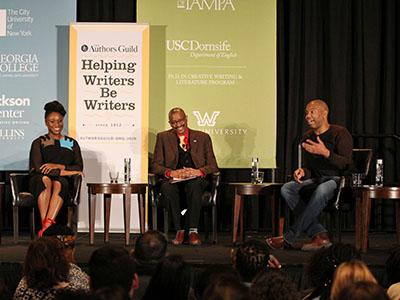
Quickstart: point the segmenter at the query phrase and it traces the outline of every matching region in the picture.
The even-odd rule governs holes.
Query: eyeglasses
[[[169,121],[169,123],[172,127],[176,127],[183,124],[186,120],[186,117],[183,118],[179,120],[173,121]]]

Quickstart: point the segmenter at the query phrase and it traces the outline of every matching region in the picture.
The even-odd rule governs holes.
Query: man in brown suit
[[[208,183],[205,178],[207,174],[218,172],[218,167],[213,151],[211,139],[209,135],[203,132],[190,129],[187,126],[187,117],[182,108],[172,108],[168,115],[169,119],[169,123],[172,129],[162,132],[157,135],[156,143],[154,152],[153,171],[155,174],[165,177],[161,184],[161,193],[171,209],[172,217],[175,228],[177,231],[176,236],[172,243],[177,246],[183,243],[185,231],[181,228],[180,219],[180,192],[184,192],[186,196],[189,231],[189,242],[192,246],[201,244],[197,229],[199,221],[202,195]],[[176,183],[171,183],[171,179],[182,180]]]

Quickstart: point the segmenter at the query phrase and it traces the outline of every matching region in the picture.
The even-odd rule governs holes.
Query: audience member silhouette
[[[120,286],[114,286],[112,287],[104,287],[99,289],[95,291],[91,297],[92,300],[111,300],[109,299],[116,300],[129,300],[129,298],[125,290]]]
[[[333,300],[338,300],[338,295],[343,288],[347,287],[351,283],[362,281],[377,283],[377,281],[368,268],[364,262],[357,260],[351,260],[351,261],[340,264],[335,273],[332,285],[330,298]]]
[[[94,293],[101,288],[108,287],[112,288],[119,286],[123,288],[129,298],[134,299],[135,295],[135,291],[138,287],[139,281],[135,268],[134,260],[130,256],[127,250],[121,247],[109,246],[103,246],[93,252],[89,261],[89,271],[91,288]]]
[[[329,247],[318,250],[311,258],[307,268],[306,275],[312,287],[312,291],[305,296],[304,300],[318,298],[321,300],[329,299],[332,281],[336,268],[343,262],[361,258],[360,254],[353,245],[338,243]]]
[[[140,300],[143,296],[146,290],[151,278],[154,273],[159,262],[165,258],[167,247],[167,241],[163,234],[157,231],[153,230],[149,230],[139,237],[136,241],[134,250],[131,253],[136,265],[138,275],[140,276],[140,282],[138,290],[136,292],[136,298]]]
[[[159,299],[168,300],[186,300],[188,297],[190,285],[190,280],[191,276],[190,269],[186,262],[183,260],[182,256],[176,255],[172,255],[167,257],[159,263],[153,276],[150,281],[148,286],[142,299],[147,300]]]
[[[269,299],[280,300],[297,300],[300,298],[298,293],[296,287],[289,277],[282,272],[278,270],[270,270],[259,273],[254,279],[250,288],[250,299],[255,300],[265,300]]]
[[[211,283],[215,281],[216,278],[222,274],[226,274],[226,273],[230,274],[236,278],[240,281],[241,279],[240,275],[236,269],[231,266],[215,264],[216,265],[211,265],[205,268],[194,281],[194,285],[193,289],[194,297],[195,299],[199,300],[203,299],[203,295],[206,289]]]
[[[63,245],[58,239],[50,238],[39,238],[39,239],[31,243],[25,256],[24,269],[24,276],[21,280],[14,294],[14,299],[54,299],[58,291],[62,289],[79,290],[81,286],[76,286],[76,282],[69,282],[69,277],[70,266],[64,254]]]
[[[245,300],[249,299],[249,293],[248,289],[237,277],[232,274],[224,273],[216,277],[206,289],[204,293],[203,300]]]
[[[147,274],[152,275],[156,268],[158,263],[164,259],[166,254],[167,248],[167,241],[163,234],[157,231],[153,230],[149,230],[139,237],[136,241],[134,249],[131,253],[131,255],[134,259],[136,264],[138,274]]]
[[[78,291],[74,290],[68,290],[64,289],[60,291],[58,291],[58,292],[55,299],[58,300],[90,300],[93,298],[90,292],[79,290]]]
[[[339,300],[389,300],[389,298],[382,287],[376,283],[370,282],[361,281],[359,282],[354,282],[349,285],[342,290],[339,294],[337,298]]]
[[[390,298],[393,299],[400,299],[400,247],[398,247],[391,251],[391,252],[389,256],[386,261],[386,268],[387,280],[389,287],[387,292]]]
[[[272,264],[271,259],[277,260],[275,258],[270,256],[270,253],[267,245],[257,240],[249,240],[244,242],[240,247],[233,251],[232,256],[232,261],[233,265],[239,273],[243,282],[250,283],[257,274],[262,271],[267,269],[268,266]]]
[[[88,292],[90,291],[89,282],[89,276],[76,264],[75,253],[75,243],[76,239],[74,231],[70,227],[63,225],[51,225],[48,229],[44,231],[43,236],[54,238],[58,239],[62,244],[64,249],[64,254],[70,266],[69,272],[68,281],[72,283],[76,286],[85,291]]]

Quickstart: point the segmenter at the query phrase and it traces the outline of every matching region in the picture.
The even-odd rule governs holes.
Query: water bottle
[[[130,183],[131,179],[131,159],[129,158],[124,158],[124,182],[126,183]]]
[[[257,182],[258,172],[258,163],[259,161],[257,157],[253,157],[252,159],[251,166],[251,183],[254,184]]]
[[[376,164],[376,172],[375,181],[375,185],[380,187],[383,186],[383,160],[381,159],[377,159]]]

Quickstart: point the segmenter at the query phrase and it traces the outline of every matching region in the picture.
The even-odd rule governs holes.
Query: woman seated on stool
[[[68,199],[69,195],[69,186],[71,183],[69,176],[78,174],[82,176],[83,162],[79,145],[73,138],[66,136],[62,134],[64,117],[66,112],[62,104],[57,101],[48,102],[44,107],[45,113],[45,123],[48,129],[48,133],[35,139],[32,143],[30,153],[30,175],[29,185],[30,191],[38,200],[38,204],[42,225],[42,227],[38,234],[40,238],[46,229],[55,223],[55,219],[64,201]]]

